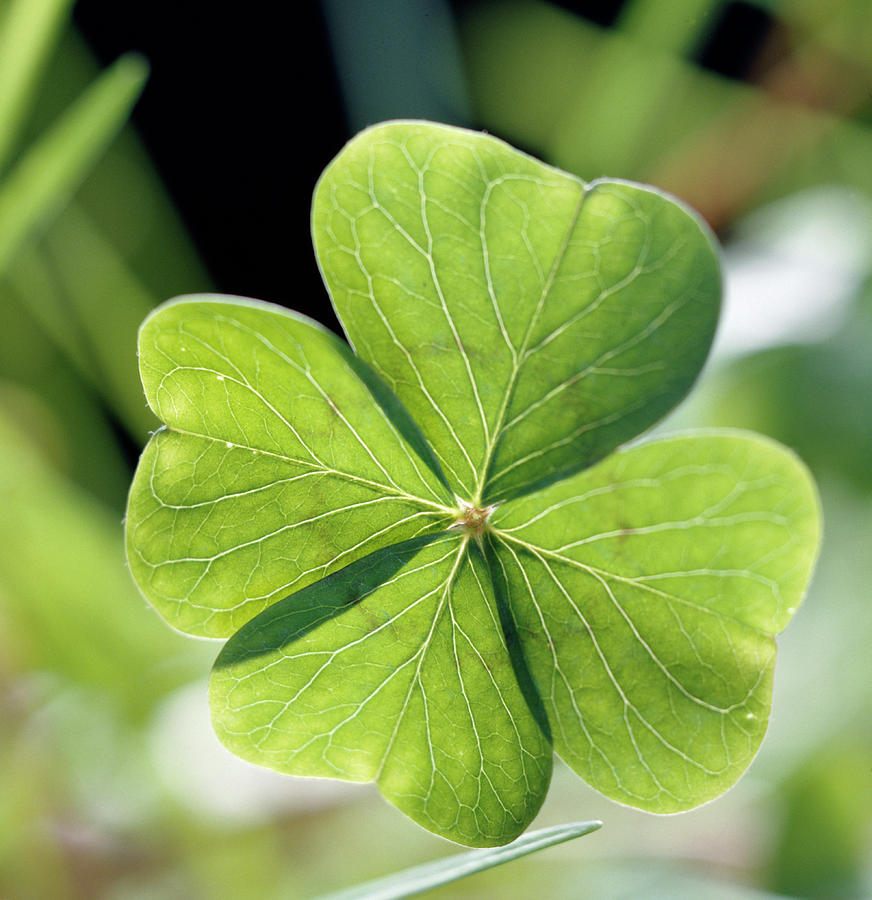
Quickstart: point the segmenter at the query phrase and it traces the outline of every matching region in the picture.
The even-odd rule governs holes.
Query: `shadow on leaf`
[[[276,651],[300,638],[317,627],[355,606],[390,579],[421,549],[444,535],[432,534],[413,539],[376,551],[318,582],[289,595],[271,606],[246,624],[222,650],[213,667],[218,670]],[[381,623],[378,610],[372,610],[374,627]]]

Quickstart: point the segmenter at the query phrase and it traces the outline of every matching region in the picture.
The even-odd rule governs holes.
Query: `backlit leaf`
[[[247,759],[288,773],[377,781],[384,796],[425,827],[466,844],[499,845],[521,833],[541,805],[551,774],[551,749],[522,696],[505,643],[487,568],[479,550],[458,534],[427,543],[416,541],[378,552],[272,606],[232,637],[217,660],[212,681],[212,705],[219,736],[230,749]]]
[[[140,367],[149,405],[168,427],[156,433],[143,454],[129,500],[127,540],[131,569],[142,589],[173,626],[190,633],[214,637],[227,636],[271,602],[380,547],[443,527],[450,521],[449,494],[434,473],[413,424],[341,342],[314,322],[275,307],[207,298],[164,306],[144,323],[140,336]]]
[[[781,446],[742,432],[703,433],[654,441],[608,455],[669,410],[688,389],[707,353],[719,305],[720,277],[711,237],[690,212],[652,188],[605,180],[587,186],[486,136],[426,123],[392,123],[369,130],[350,144],[326,171],[315,196],[313,227],[322,269],[357,356],[341,341],[303,317],[254,301],[192,297],[164,305],[147,319],[140,336],[140,367],[150,407],[166,424],[145,450],[131,492],[127,529],[130,568],[146,596],[177,629],[229,639],[212,670],[211,699],[215,732],[239,756],[287,773],[377,782],[384,796],[421,825],[451,840],[478,847],[505,844],[527,828],[544,798],[554,749],[595,788],[625,803],[660,813],[690,808],[725,791],[749,765],[766,729],[775,652],[774,638],[801,602],[820,538],[815,490],[803,465]]]
[[[556,751],[595,788],[620,801],[656,812],[676,812],[726,791],[750,763],[766,730],[775,657],[774,634],[786,625],[802,595],[814,559],[807,550],[819,542],[819,514],[814,487],[802,464],[774,443],[742,432],[725,432],[715,435],[678,437],[657,441],[615,454],[598,465],[530,497],[504,504],[493,516],[495,571],[510,608],[530,671],[547,712]]]
[[[354,347],[386,380],[421,425],[458,496],[488,503],[519,493],[543,478],[588,465],[660,418],[685,394],[705,359],[718,315],[720,276],[712,241],[697,219],[675,201],[645,186],[603,179],[588,184],[531,159],[490,137],[443,126],[400,122],[368,130],[353,140],[323,175],[314,200],[313,231],[321,267],[343,325]]]

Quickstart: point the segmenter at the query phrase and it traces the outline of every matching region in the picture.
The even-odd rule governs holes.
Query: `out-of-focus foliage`
[[[778,15],[751,67],[751,85],[719,76],[693,62],[728,11],[747,4],[694,0],[665,4],[647,0],[623,3],[615,26],[607,31],[580,17],[537,0],[481,3],[464,21],[461,32],[474,107],[482,124],[527,146],[559,166],[589,179],[605,174],[652,182],[688,200],[717,228],[728,226],[737,213],[752,205],[811,184],[836,181],[872,191],[872,133],[863,123],[871,104],[866,86],[872,70],[872,56],[860,53],[857,35],[869,32],[868,6],[855,0],[826,5],[825,28],[815,4],[783,2],[773,6]]]
[[[671,4],[626,0],[609,29],[542,2],[478,3],[460,20],[459,27],[474,114],[480,124],[589,179],[606,174],[651,181],[689,200],[727,237],[728,317],[733,276],[729,238],[746,212],[814,186],[839,186],[867,203],[872,193],[872,106],[869,7],[861,0],[825,4],[788,0],[775,4],[723,3],[692,0]],[[735,425],[769,433],[796,449],[823,481],[827,539],[815,589],[783,639],[770,740],[755,767],[772,785],[766,804],[757,810],[762,840],[743,857],[761,888],[808,897],[863,897],[872,883],[872,806],[868,801],[868,772],[872,751],[872,686],[865,648],[872,639],[872,619],[868,612],[872,526],[872,406],[872,293],[858,285],[872,255],[854,216],[845,216],[808,262],[829,296],[842,289],[841,307],[821,305],[815,320],[812,288],[794,299],[794,313],[785,290],[779,315],[819,322],[819,337],[806,327],[802,343],[757,338],[750,357],[733,344],[731,362],[706,379],[695,403],[682,413],[682,424]],[[761,22],[759,46],[748,58],[743,80],[723,77],[699,63],[713,57],[708,48],[732,22]],[[772,326],[764,276],[789,284],[791,275],[773,242],[757,244],[770,272],[751,265],[733,289],[755,287],[743,313],[746,334]],[[808,194],[807,206],[778,211],[771,237],[788,240],[806,224],[805,212],[826,216],[828,200]],[[853,244],[860,263],[854,272],[840,271],[838,245]],[[618,826],[613,814],[594,808],[607,824],[603,840]],[[602,896],[619,895],[617,875]],[[736,793],[753,791],[755,771]],[[830,822],[828,840],[814,835]]]
[[[864,896],[868,883],[864,885],[863,868],[868,862],[869,836],[869,811],[872,806],[872,755],[868,746],[849,739],[832,743],[787,777],[782,787],[779,815],[780,823],[770,865],[769,879],[774,889],[789,895],[835,899]]]
[[[0,3],[0,61],[0,373],[0,377],[36,391],[60,420],[69,471],[77,481],[120,509],[129,475],[112,430],[120,427],[138,444],[156,424],[143,400],[135,365],[135,339],[140,319],[167,293],[208,283],[160,186],[131,133],[114,140],[144,82],[145,66],[137,57],[124,57],[101,76],[72,32],[59,33],[71,4],[59,0],[9,0]]]
[[[764,350],[736,361],[722,377],[717,404],[710,416],[751,428],[761,428],[794,448],[819,472],[849,479],[863,493],[872,493],[872,417],[869,413],[872,394],[872,285],[868,285],[858,298],[847,319],[835,334],[819,343],[786,345]]]
[[[16,0],[0,3],[0,657],[0,894],[17,898],[89,896],[88,830],[103,817],[135,820],[142,814],[143,732],[162,697],[192,676],[199,653],[158,622],[132,585],[123,563],[120,515],[129,477],[124,442],[142,440],[154,423],[141,396],[135,364],[135,338],[140,319],[168,290],[203,285],[206,280],[133,136],[117,137],[144,82],[147,68],[139,58],[125,57],[101,75],[65,24],[71,3],[60,0]],[[150,274],[156,259],[163,274]]]
[[[173,635],[160,627],[135,592],[121,562],[119,512],[129,474],[115,430],[127,427],[133,441],[142,438],[153,421],[144,409],[134,364],[125,349],[134,347],[140,316],[156,302],[134,273],[127,248],[108,236],[118,212],[100,213],[101,185],[112,172],[85,181],[124,124],[145,79],[145,66],[136,57],[124,58],[97,77],[81,47],[70,36],[55,57],[51,53],[70,4],[59,0],[17,0],[0,5],[0,132],[0,263],[0,492],[3,514],[0,524],[0,590],[4,630],[19,666],[54,673],[62,682],[90,687],[115,698],[124,713],[141,718],[168,689],[191,676]],[[127,151],[125,181],[143,160]],[[168,231],[179,230],[167,209]],[[199,275],[190,250],[191,278]],[[111,151],[120,160],[126,153],[117,146]],[[129,678],[138,669],[141,681]]]
[[[171,688],[193,675],[196,653],[188,653],[182,640],[165,627],[143,603],[125,570],[117,514],[52,468],[35,442],[28,439],[0,413],[0,496],[4,512],[0,524],[0,588],[3,603],[0,616],[4,633],[15,635],[14,660],[28,668],[52,673],[62,681],[89,687],[118,701],[122,711],[135,719],[142,717]],[[26,408],[28,400],[36,407],[37,399],[19,395],[18,411],[45,412]]]

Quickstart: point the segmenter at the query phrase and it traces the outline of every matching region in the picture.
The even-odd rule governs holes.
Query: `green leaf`
[[[471,539],[455,534],[430,542],[413,541],[374,554],[272,606],[232,637],[216,660],[210,694],[219,738],[241,757],[283,772],[377,782],[383,795],[421,825],[460,843],[488,846],[503,844],[524,831],[543,801],[551,773],[551,749],[523,698],[504,639],[485,561]]]
[[[120,59],[100,76],[52,128],[21,159],[0,185],[0,273],[9,265],[24,242],[32,237],[51,215],[55,214],[78,186],[100,154],[125,122],[145,83],[148,67],[139,56],[129,55]]]
[[[527,157],[494,138],[444,126],[399,121],[371,129],[354,139],[323,174],[313,202],[313,232],[321,268],[340,318],[354,347],[385,379],[422,427],[456,493],[478,505],[521,493],[543,479],[586,466],[656,421],[686,393],[703,363],[716,325],[721,280],[712,240],[695,216],[671,199],[646,186],[602,179],[588,184]]]
[[[205,659],[184,646],[184,641],[164,627],[153,611],[144,606],[123,567],[123,550],[117,512],[59,474],[44,458],[40,446],[17,425],[5,392],[0,392],[0,541],[4,549],[0,557],[0,630],[15,652],[10,664],[23,659],[30,669],[54,673],[67,684],[84,685],[112,698],[126,717],[143,722],[166,693],[192,678]],[[23,422],[42,411],[18,404],[17,412]]]
[[[592,468],[530,497],[506,503],[492,515],[494,572],[508,604],[539,696],[545,705],[556,752],[590,784],[615,800],[664,814],[690,808],[725,791],[750,764],[767,727],[775,653],[773,634],[781,630],[795,611],[809,577],[820,535],[818,500],[805,466],[774,442],[738,432],[726,432],[669,438],[621,452]]]
[[[10,301],[26,312],[70,362],[90,391],[98,394],[142,444],[157,423],[142,401],[142,390],[136,367],[132,362],[139,324],[157,302],[147,292],[121,256],[79,205],[74,200],[55,221],[41,245],[23,247],[6,273],[4,288],[11,294]]]
[[[654,0],[634,0],[623,7],[617,27],[644,45],[680,55],[690,54],[706,37],[711,27],[711,20],[718,11],[718,0],[680,0],[669,5],[668,9]]]
[[[414,896],[551,846],[588,834],[599,829],[602,823],[594,821],[569,823],[532,832],[501,848],[471,851],[411,868],[393,875],[321,897],[319,900],[398,900],[405,897]]]
[[[298,315],[252,301],[188,298],[165,305],[147,319],[140,334],[140,365],[149,405],[166,424],[145,450],[131,491],[126,532],[131,570],[145,594],[172,625],[198,635],[231,636],[214,667],[211,690],[214,726],[226,745],[246,759],[289,773],[376,781],[384,796],[421,825],[461,844],[492,846],[512,840],[531,822],[547,790],[553,748],[599,791],[636,807],[668,813],[700,804],[731,786],[751,761],[767,725],[776,633],[801,601],[820,537],[815,490],[801,462],[778,445],[736,431],[676,437],[599,458],[653,422],[681,397],[700,367],[714,328],[720,281],[711,238],[685,209],[648,188],[605,180],[588,187],[485,136],[425,123],[392,123],[369,130],[342,152],[323,177],[315,200],[314,227],[322,264],[347,331],[372,368],[321,327]]]
[[[153,437],[142,456],[129,501],[127,539],[131,571],[144,592],[174,627],[193,634],[215,637],[228,636],[272,602],[378,548],[442,528],[450,522],[449,497],[412,422],[341,341],[310,320],[267,305],[209,298],[165,305],[145,321],[140,334],[140,369],[150,407],[167,426]]]
[[[63,316],[58,318],[63,328],[74,334],[80,351],[88,356],[94,387],[133,436],[143,443],[156,424],[153,416],[143,404],[138,374],[132,361],[139,324],[157,302],[92,217],[75,202],[71,202],[61,217],[55,221],[45,243],[50,262],[48,266],[65,307]],[[33,314],[35,303],[32,289],[28,294]]]
[[[3,170],[24,122],[29,104],[48,56],[72,5],[72,0],[16,0],[0,11],[0,173]]]

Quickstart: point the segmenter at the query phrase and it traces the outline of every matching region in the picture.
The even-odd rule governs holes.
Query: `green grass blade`
[[[0,172],[8,160],[25,119],[29,103],[49,54],[55,42],[72,4],[72,0],[17,0],[8,7],[0,29]]]
[[[12,171],[0,190],[0,274],[5,269],[25,240],[32,236],[75,190],[95,161],[125,122],[144,85],[148,66],[140,56],[129,55],[123,57],[98,78],[46,135],[33,146]]]
[[[502,847],[473,850],[412,868],[387,877],[323,896],[318,900],[394,900],[417,895],[548,847],[588,834],[599,829],[603,823],[596,821],[570,823],[543,829],[524,835],[512,843]]]
[[[131,433],[143,442],[156,425],[155,418],[144,402],[135,359],[138,325],[160,298],[151,293],[110,238],[110,233],[99,227],[80,202],[72,201],[53,226],[44,247],[63,307],[60,328],[68,329],[95,376],[95,387]]]
[[[649,0],[637,0],[624,6],[617,28],[649,47],[683,56],[693,51],[711,27],[716,12],[720,4],[715,0],[680,0],[667,5]]]

